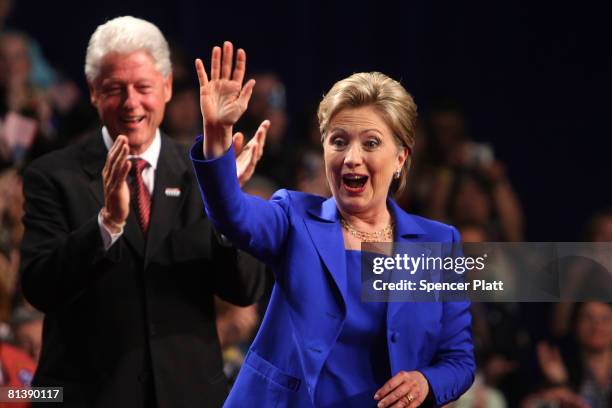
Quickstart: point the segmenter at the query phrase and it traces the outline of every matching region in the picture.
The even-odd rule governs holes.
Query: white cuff
[[[102,220],[102,210],[99,211],[98,218],[98,223],[100,230],[101,235],[103,242],[105,252],[122,236],[123,232],[123,228],[117,233],[112,233],[104,224]]]

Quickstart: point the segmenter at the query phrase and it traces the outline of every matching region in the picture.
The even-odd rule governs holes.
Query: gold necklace
[[[386,227],[379,231],[373,232],[368,232],[360,231],[355,228],[343,218],[341,216],[341,224],[349,233],[363,242],[392,242],[394,235],[394,223],[390,222]]]

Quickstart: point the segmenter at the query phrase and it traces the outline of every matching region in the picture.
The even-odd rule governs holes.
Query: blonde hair
[[[332,117],[345,108],[352,108],[364,106],[373,106],[381,115],[392,131],[396,142],[399,147],[407,147],[412,153],[415,143],[415,134],[417,114],[417,107],[412,97],[399,82],[379,72],[369,72],[365,73],[356,73],[335,83],[331,89],[323,98],[319,105],[318,113],[319,127],[321,134],[321,142],[325,140],[328,126]],[[403,166],[399,179],[394,179],[390,189],[391,193],[401,192],[406,184],[406,179],[411,160],[411,154],[409,154]]]

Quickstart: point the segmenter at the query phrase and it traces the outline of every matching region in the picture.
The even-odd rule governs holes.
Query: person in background
[[[606,209],[598,212],[593,216],[592,216],[587,225],[586,230],[586,234],[587,242],[612,242],[612,209]]]
[[[5,32],[0,34],[0,165],[10,165],[21,166],[25,164],[28,159],[40,155],[50,146],[53,133],[53,128],[51,124],[52,108],[49,96],[45,90],[33,85],[31,79],[31,60],[27,44],[27,38],[24,34],[17,32]]]
[[[223,356],[224,372],[231,386],[234,382],[244,361],[245,353],[259,323],[259,314],[257,305],[252,305],[245,307],[238,307],[230,304],[218,298],[215,298],[215,306],[217,313],[216,324]]]
[[[264,176],[260,176],[256,174],[244,185],[243,190],[248,194],[260,197],[266,200],[270,199],[274,193],[278,188],[272,181]]]
[[[31,386],[32,377],[36,368],[36,363],[27,353],[12,345],[0,340],[0,387],[6,387],[4,396],[6,396],[6,390]],[[31,404],[28,400],[17,400],[8,402],[0,402],[0,408],[30,408]]]
[[[495,157],[492,146],[486,143],[475,142],[470,136],[463,113],[455,104],[445,102],[431,113],[426,131],[430,139],[427,144],[427,149],[421,158],[421,164],[427,163],[426,168],[419,172],[418,177],[427,180],[427,197],[422,204],[423,214],[437,220],[459,224],[468,223],[479,223],[486,227],[492,239],[498,241],[522,241],[524,232],[524,219],[519,200],[510,183],[504,164]]]
[[[189,146],[193,143],[194,135],[201,124],[197,93],[194,89],[191,81],[182,80],[173,82],[173,99],[168,103],[162,124],[162,129],[172,138],[183,145]]]
[[[44,315],[27,305],[17,307],[13,310],[13,314],[11,318],[11,323],[15,344],[27,353],[35,362],[39,362],[41,347]]]
[[[0,171],[0,340],[8,340],[12,338],[12,334],[9,323],[13,305],[14,298],[18,291],[18,274],[20,259],[19,247],[23,234],[23,226],[21,222],[23,211],[22,178],[15,169],[10,168]]]
[[[573,339],[561,349],[546,342],[540,342],[537,349],[539,364],[547,386],[554,387],[562,387],[574,393],[584,400],[587,406],[594,408],[604,408],[612,406],[612,304],[603,302],[585,302],[576,304],[574,312]]]
[[[609,271],[602,267],[602,265],[597,265],[588,260],[589,259],[575,259],[571,265],[565,268],[570,272],[567,276],[569,277],[566,285],[579,294],[586,289],[590,295],[595,295],[593,289],[598,287],[601,291],[600,296],[600,300],[606,300],[609,296],[612,286]],[[584,241],[588,243],[608,243],[612,242],[612,209],[608,208],[597,211],[588,219],[585,228]],[[570,334],[573,311],[576,303],[567,301],[554,304],[553,312],[550,319],[551,331],[555,338],[562,338]],[[605,245],[602,250],[607,251]]]
[[[312,150],[307,150],[302,152],[301,158],[297,172],[295,190],[324,197],[329,197],[331,194],[326,178],[325,169],[325,164],[320,152]]]
[[[270,125],[267,133],[263,156],[257,168],[257,173],[270,179],[278,185],[293,185],[295,176],[295,167],[297,152],[295,143],[288,133],[289,125],[289,117],[287,111],[287,102],[286,87],[277,74],[265,71],[254,76],[258,86],[253,89],[253,94],[247,110],[241,119],[240,126],[252,135],[264,120],[269,120]]]

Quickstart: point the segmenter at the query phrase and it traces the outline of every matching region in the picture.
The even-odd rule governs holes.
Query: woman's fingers
[[[404,383],[404,384],[396,389],[399,398],[394,401],[381,401],[385,403],[384,407],[397,408],[409,408],[418,407],[420,404],[420,396],[417,385],[415,384]]]
[[[221,51],[220,47],[216,46],[214,46],[212,51],[211,60],[211,80],[217,80],[220,78],[221,66]]]
[[[205,120],[205,126],[212,128],[232,126],[246,110],[256,81],[251,80],[242,85],[245,76],[246,64],[246,54],[244,50],[238,50],[234,67],[234,50],[232,42],[224,41],[222,48],[218,46],[213,48],[210,66],[210,76],[207,76],[204,64],[200,59],[194,60],[200,86],[200,101],[202,114]],[[230,132],[223,132],[226,137],[231,136]],[[225,142],[230,142],[227,138]]]
[[[236,56],[236,64],[232,73],[233,45],[230,41],[225,41],[223,45],[223,52],[219,46],[213,47],[211,59],[211,71],[210,80],[214,80],[225,79],[237,82],[242,85],[246,70],[246,52],[242,49],[238,50]],[[195,65],[198,76],[200,87],[207,85],[209,81],[202,60],[198,58],[195,61]],[[241,89],[244,91],[248,83]],[[253,91],[251,86],[249,92]]]
[[[254,173],[257,164],[262,156],[265,139],[270,122],[266,119],[259,127],[255,135],[242,150],[236,159],[237,163],[237,172],[239,183],[242,186],[251,178]],[[242,135],[240,132],[236,135]]]
[[[403,380],[399,375],[395,375],[380,388],[375,394],[374,399],[379,400],[383,399],[384,397],[400,385],[402,384]]]
[[[233,45],[230,41],[225,41],[223,45],[222,65],[221,70],[221,79],[230,79],[231,73],[233,54]]]
[[[401,371],[390,379],[387,383],[376,392],[374,399],[378,401],[377,407],[382,408],[392,407],[395,408],[411,408],[419,406],[427,396],[428,392],[428,386],[427,381],[421,373],[417,371],[413,371],[409,372]]]
[[[245,138],[243,133],[241,132],[237,132],[233,137],[233,141],[232,141],[234,149],[234,154],[237,155],[241,152],[244,145],[244,140]]]
[[[208,79],[204,65],[202,60],[198,58],[195,61],[196,72],[197,72],[199,83],[200,89],[208,84]]]
[[[242,49],[238,49],[236,57],[236,63],[232,78],[232,80],[239,82],[241,85],[243,81],[246,69],[246,52]]]
[[[255,155],[257,162],[261,158],[265,144],[267,132],[271,124],[269,120],[264,120],[260,125],[256,133],[254,138],[256,142],[256,148]]]
[[[408,396],[413,384],[409,382],[405,382],[400,384],[395,388],[385,395],[387,396],[380,400],[377,406],[381,408],[394,406],[395,403],[399,403],[399,407],[405,406],[415,400],[413,395]]]
[[[253,89],[255,85],[255,81],[256,80],[252,79],[248,81],[247,82],[241,90],[238,99],[238,101],[243,108],[243,110],[246,110],[249,101],[252,94]]]

